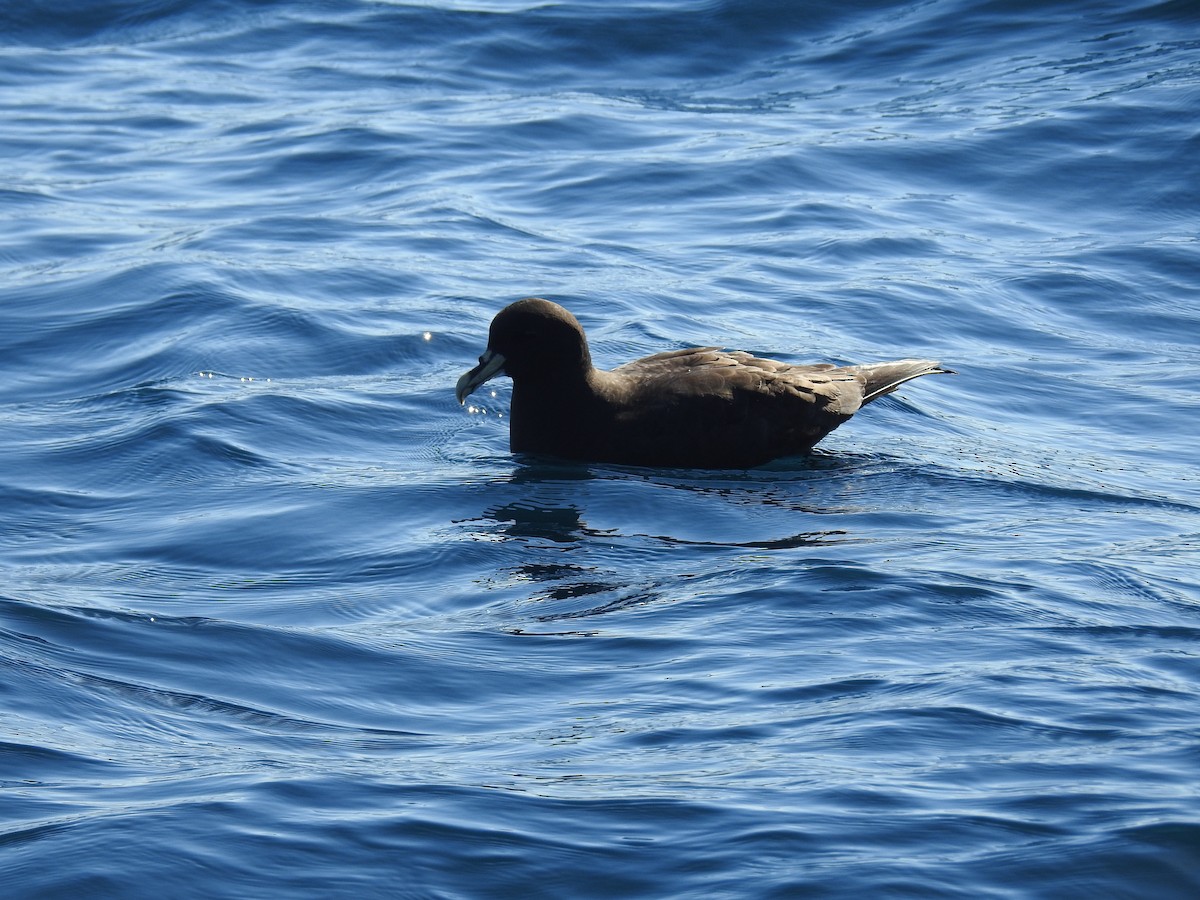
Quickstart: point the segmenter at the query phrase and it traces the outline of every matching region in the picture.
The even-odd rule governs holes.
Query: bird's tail
[[[851,367],[862,379],[864,387],[863,405],[891,392],[907,381],[928,374],[956,374],[953,370],[945,368],[935,361],[907,359],[897,361],[860,365]]]

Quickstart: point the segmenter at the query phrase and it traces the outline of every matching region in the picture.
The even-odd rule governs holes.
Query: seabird
[[[662,352],[607,371],[594,368],[584,331],[574,316],[560,305],[537,297],[514,302],[496,315],[491,324],[487,348],[476,366],[457,380],[456,396],[461,405],[483,383],[500,374],[513,378],[509,443],[513,452],[547,455],[573,460],[661,467],[716,468],[751,468],[781,457],[803,454],[869,402],[924,374],[953,374],[934,361],[913,359],[861,365],[793,365],[711,347]]]

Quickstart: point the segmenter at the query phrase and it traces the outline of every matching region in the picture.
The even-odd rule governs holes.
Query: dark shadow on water
[[[760,540],[712,541],[661,534],[634,533],[622,534],[616,529],[594,529],[587,524],[581,504],[586,495],[577,486],[587,482],[642,482],[691,494],[710,495],[728,503],[777,507],[800,513],[821,514],[830,511],[819,504],[809,506],[776,492],[780,486],[799,485],[862,471],[864,461],[823,454],[814,454],[780,461],[752,470],[708,470],[662,469],[579,463],[520,455],[512,474],[496,483],[531,488],[517,500],[486,508],[478,521],[488,521],[500,524],[500,533],[512,538],[542,540],[561,545],[577,545],[591,538],[650,540],[669,546],[718,547],[764,550],[775,550],[850,540],[849,533],[843,529],[804,530],[788,535]]]
[[[806,550],[858,540],[845,527],[812,527],[830,522],[827,481],[863,475],[874,461],[818,453],[749,471],[672,470],[575,463],[525,456],[516,457],[513,469],[486,485],[486,495],[495,501],[475,517],[458,522],[486,542],[499,543],[498,552],[505,560],[495,570],[495,584],[509,588],[515,583],[528,583],[528,603],[547,606],[531,613],[530,622],[542,623],[577,620],[705,591],[696,577],[711,567],[752,554]],[[589,508],[595,518],[626,523],[616,528],[589,525]],[[622,514],[627,497],[632,504],[628,518]],[[536,628],[520,630],[524,634],[546,634]],[[713,540],[705,535],[711,515]]]
[[[584,523],[581,512],[576,506],[569,504],[551,506],[538,504],[534,501],[528,502],[520,501],[490,508],[484,511],[483,516],[501,525],[501,533],[513,538],[545,540],[560,544],[574,544],[587,537],[595,534]]]

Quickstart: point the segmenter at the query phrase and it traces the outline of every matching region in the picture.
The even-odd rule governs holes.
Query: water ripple
[[[81,0],[66,11],[28,4],[0,10],[4,239],[0,241],[0,568],[0,694],[5,886],[23,896],[178,897],[437,895],[950,897],[1195,896],[1198,548],[1196,270],[1196,10],[1183,2],[1049,3],[871,2],[825,7],[700,0],[616,3],[152,3]],[[485,347],[488,320],[503,303],[530,294],[557,298],[580,316],[601,366],[676,347],[717,344],[800,362],[936,356],[961,376],[912,386],[863,410],[810,455],[738,474],[559,464],[508,453],[508,383],[460,409],[452,385]]]

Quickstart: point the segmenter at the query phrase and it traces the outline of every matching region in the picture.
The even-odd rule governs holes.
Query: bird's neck
[[[600,401],[593,389],[591,372],[557,373],[555,377],[544,379],[514,379],[510,413],[511,419],[512,451],[549,453],[567,458],[582,458],[593,440],[595,429],[601,424]]]

